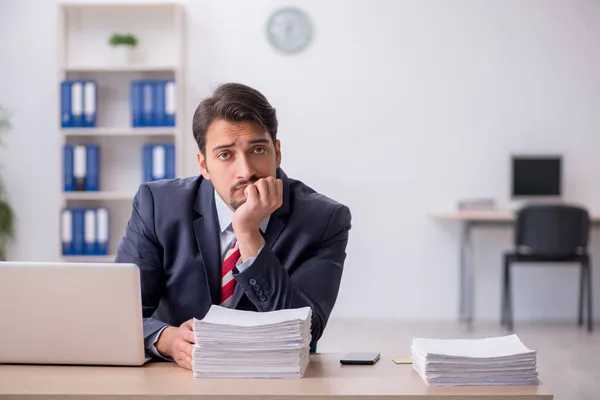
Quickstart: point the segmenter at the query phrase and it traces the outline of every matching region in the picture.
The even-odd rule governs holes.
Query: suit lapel
[[[212,304],[219,304],[221,283],[220,243],[219,238],[219,227],[218,218],[214,201],[214,187],[210,181],[202,179],[194,204],[194,210],[200,215],[193,223],[194,231],[197,244],[204,263],[206,276],[209,286]]]

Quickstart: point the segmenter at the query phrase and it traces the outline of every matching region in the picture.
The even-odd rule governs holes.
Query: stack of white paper
[[[193,328],[196,342],[193,349],[193,377],[211,377],[244,378],[248,377],[261,378],[299,378],[303,376],[309,361],[309,350],[311,338],[311,324],[312,310],[308,307],[268,312],[256,312],[231,309],[213,305],[203,320],[193,320]]]
[[[414,338],[411,347],[411,355],[413,362],[413,367],[429,386],[474,386],[517,385],[521,386],[538,384],[536,352],[527,348],[515,334],[510,336],[480,339],[465,339],[443,340]]]

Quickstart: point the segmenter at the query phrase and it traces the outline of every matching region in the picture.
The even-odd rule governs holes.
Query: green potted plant
[[[15,219],[13,211],[8,201],[4,187],[0,178],[0,260],[6,260],[6,249],[14,234],[14,227]],[[2,134],[6,133],[11,127],[7,110],[0,106],[0,146],[2,143]]]
[[[133,56],[133,51],[138,43],[138,39],[133,35],[128,33],[126,34],[114,33],[109,39],[109,43],[112,47],[113,56],[115,61],[120,64],[127,64],[131,63]]]

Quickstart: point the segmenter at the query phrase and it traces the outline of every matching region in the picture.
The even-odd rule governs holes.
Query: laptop
[[[141,297],[139,268],[134,264],[106,263],[24,262],[0,262],[0,363],[139,366],[146,362],[144,347]]]

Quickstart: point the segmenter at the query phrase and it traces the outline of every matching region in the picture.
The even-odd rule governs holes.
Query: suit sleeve
[[[155,232],[154,203],[152,192],[148,185],[142,184],[133,200],[132,213],[126,229],[125,235],[118,249],[115,262],[120,263],[132,263],[137,265],[140,270],[142,303],[143,327],[147,353],[152,354],[149,347],[154,345],[150,340],[153,335],[169,324],[151,317],[158,307],[165,288],[165,276],[162,259],[162,247],[159,243]]]
[[[245,270],[234,275],[238,284],[242,286],[245,293],[259,311],[269,311],[310,306],[313,312],[311,332],[313,345],[321,337],[338,295],[343,266],[346,256],[346,250],[351,222],[351,215],[348,207],[339,205],[333,212],[323,237],[291,275],[280,263],[277,257],[268,246],[264,246],[259,254],[250,266]]]

